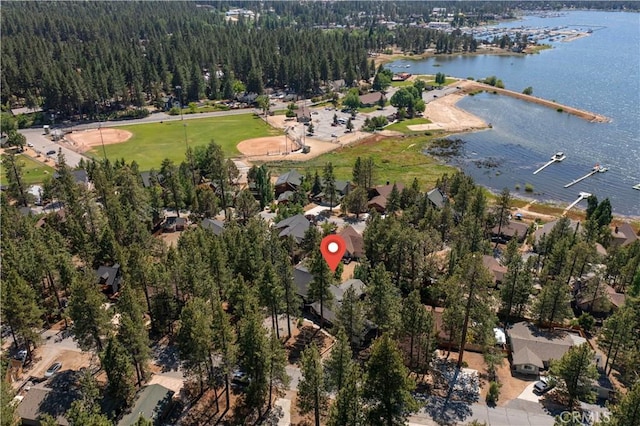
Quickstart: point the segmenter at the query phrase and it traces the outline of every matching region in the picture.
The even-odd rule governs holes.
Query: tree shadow
[[[473,414],[469,403],[465,401],[448,400],[443,397],[432,395],[427,399],[424,411],[436,422],[443,425],[458,424]]]
[[[177,371],[180,365],[180,362],[177,349],[175,346],[161,345],[157,345],[152,348],[153,356],[157,365],[160,366],[163,373],[171,371]]]

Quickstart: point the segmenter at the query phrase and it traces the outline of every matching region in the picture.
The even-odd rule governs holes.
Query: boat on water
[[[559,162],[564,160],[565,158],[566,160],[566,155],[562,152],[558,152],[552,156],[551,159],[552,160],[557,161]]]
[[[638,184],[637,184],[632,187],[633,189],[640,190],[640,183]]]
[[[603,173],[609,170],[607,169],[609,168],[601,166],[598,164],[596,164],[592,169],[593,172]]]

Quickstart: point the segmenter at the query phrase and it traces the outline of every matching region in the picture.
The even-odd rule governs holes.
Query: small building
[[[36,426],[41,426],[40,418],[45,414],[48,414],[54,418],[56,423],[61,426],[65,426],[70,425],[64,414],[70,409],[73,402],[80,397],[76,383],[78,379],[78,375],[76,371],[66,370],[58,373],[52,378],[45,382],[35,384],[28,390],[19,404],[16,409],[17,415],[21,420],[21,425]]]
[[[301,297],[304,304],[309,303],[308,296],[308,291],[310,283],[314,280],[313,276],[305,266],[300,264],[293,268],[293,280],[296,287],[296,294]]]
[[[373,92],[362,95],[359,97],[360,103],[362,107],[370,107],[376,105],[384,95],[381,92],[377,91],[379,92]]]
[[[535,244],[536,248],[538,246],[542,238],[550,233],[560,219],[555,220],[545,224],[534,232]],[[579,226],[579,222],[577,221],[570,220],[569,224],[569,228],[571,232],[576,232]]]
[[[114,295],[118,293],[121,280],[121,274],[120,265],[117,263],[112,266],[100,266],[95,272],[98,279],[98,284],[103,292],[107,294]]]
[[[311,114],[309,110],[309,109],[302,107],[295,110],[297,123],[298,122],[303,123],[305,124],[311,122]]]
[[[291,236],[298,244],[301,243],[304,238],[304,235],[311,225],[310,221],[302,214],[299,214],[283,220],[274,225],[274,228],[280,230],[279,237],[286,237]]]
[[[75,183],[82,185],[86,188],[89,188],[90,183],[89,176],[86,170],[82,169],[77,169],[79,170],[75,170],[71,171]],[[53,176],[55,179],[59,179],[60,175],[59,172],[55,172]]]
[[[187,220],[183,217],[171,216],[166,218],[165,222],[163,225],[163,232],[174,232],[178,231],[179,232],[185,229],[187,225]]]
[[[287,191],[296,191],[301,184],[304,177],[296,170],[292,169],[278,177],[274,185],[275,193],[276,197]]]
[[[208,230],[219,236],[224,232],[224,222],[216,219],[206,218],[202,220],[200,225],[203,229]]]
[[[624,305],[626,298],[625,294],[619,293],[612,286],[602,283],[602,289],[595,295],[587,290],[587,282],[591,279],[600,279],[597,277],[593,276],[582,280],[578,280],[574,282],[574,294],[576,305],[581,311],[588,312],[595,315],[609,314]]]
[[[558,360],[573,346],[577,346],[587,342],[586,339],[577,333],[556,329],[551,331],[538,328],[533,324],[525,322],[519,322],[511,326],[507,331],[508,336],[511,349],[511,362],[513,370],[521,374],[537,376],[541,370],[547,369],[551,360]]]
[[[135,425],[140,417],[150,420],[155,424],[160,424],[170,410],[172,405],[174,392],[171,390],[159,384],[152,384],[142,389],[138,394],[133,406],[129,412],[123,416],[121,420],[117,423],[117,426],[131,426]]]
[[[446,197],[439,188],[435,188],[427,192],[427,198],[430,203],[434,208],[439,209],[443,208],[446,202]]]

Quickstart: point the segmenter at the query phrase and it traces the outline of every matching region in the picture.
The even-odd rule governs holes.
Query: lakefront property
[[[502,3],[435,4],[423,2],[350,2],[178,3],[43,3],[8,3],[2,7],[2,149],[1,234],[2,418],[9,424],[55,425],[362,424],[553,424],[565,416],[638,424],[640,329],[640,222],[629,179],[635,179],[634,100],[611,85],[589,85],[594,101],[579,91],[568,97],[573,80],[584,86],[593,55],[612,55],[634,40],[634,3],[625,11],[551,11],[536,2],[527,14]],[[633,80],[632,61],[612,61],[611,82],[624,69]],[[620,49],[609,49],[615,27]],[[568,66],[577,50],[582,66]],[[618,108],[609,108],[609,95],[619,98]]]

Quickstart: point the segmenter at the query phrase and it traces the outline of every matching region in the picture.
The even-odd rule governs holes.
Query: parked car
[[[536,382],[534,386],[534,393],[541,395],[546,393],[555,387],[555,384],[551,382],[548,378],[544,377],[541,377],[540,381]]]
[[[50,150],[48,151],[47,151],[46,155],[55,155],[56,153],[56,151],[54,150]]]
[[[249,379],[248,374],[240,370],[234,370],[232,374],[232,383],[239,385],[244,386],[249,384]]]
[[[56,362],[50,366],[46,371],[44,375],[45,378],[49,378],[56,374],[61,368],[62,367],[62,363],[60,362]]]
[[[15,359],[22,361],[25,361],[26,358],[28,353],[26,349],[22,349],[18,351],[15,357]]]

